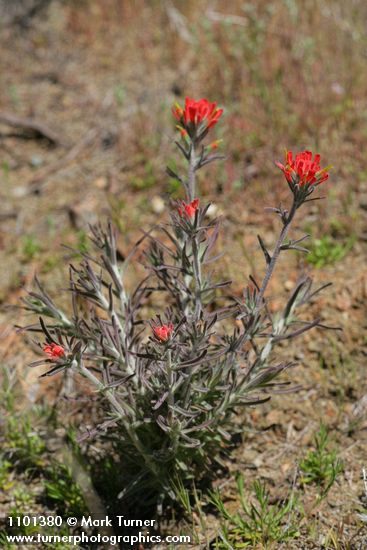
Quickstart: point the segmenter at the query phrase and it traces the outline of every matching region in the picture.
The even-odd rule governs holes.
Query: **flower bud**
[[[169,325],[165,324],[154,326],[152,328],[154,336],[159,340],[163,342],[165,342],[170,339],[171,335],[173,331],[173,325],[171,322]]]
[[[65,351],[64,347],[58,344],[52,343],[50,344],[45,344],[43,347],[43,351],[52,359],[57,359],[64,356],[65,355]]]

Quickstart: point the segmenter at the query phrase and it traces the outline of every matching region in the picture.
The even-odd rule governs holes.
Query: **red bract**
[[[153,327],[153,332],[156,337],[157,338],[161,341],[166,341],[170,338],[173,331],[173,324],[164,324],[162,325]]]
[[[321,169],[320,164],[320,155],[315,153],[314,159],[312,152],[308,151],[297,153],[294,160],[292,151],[288,151],[286,154],[286,161],[285,165],[278,162],[276,164],[283,172],[286,178],[289,183],[297,184],[301,187],[305,185],[318,185],[328,179],[329,175],[326,168]]]
[[[173,114],[177,120],[186,126],[191,124],[196,127],[205,122],[206,128],[210,128],[216,124],[220,118],[223,112],[223,109],[218,109],[216,101],[212,103],[204,98],[197,101],[186,96],[185,103],[185,108],[183,109],[177,104],[173,109]]]
[[[187,203],[183,202],[182,203],[180,207],[178,207],[178,212],[181,217],[186,216],[184,217],[190,218],[194,218],[195,214],[199,207],[199,199],[195,198],[191,203]]]
[[[208,149],[213,150],[215,150],[219,147],[223,140],[221,139],[220,139],[213,142],[208,145]]]
[[[179,104],[176,103],[172,109],[172,112],[175,118],[179,121],[180,121],[184,113],[184,112],[182,108]]]
[[[49,344],[45,344],[43,347],[43,351],[52,359],[56,359],[64,356],[65,355],[65,351],[63,347],[63,346],[53,343]]]

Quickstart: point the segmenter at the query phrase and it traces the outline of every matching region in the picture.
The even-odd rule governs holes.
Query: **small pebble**
[[[41,166],[44,162],[42,158],[38,156],[32,156],[30,163],[32,167],[36,167],[36,168]]]
[[[104,177],[98,177],[94,182],[94,186],[98,188],[99,189],[106,189],[107,185],[107,179]]]
[[[284,286],[286,290],[292,290],[294,286],[294,285],[293,281],[289,280],[287,280],[286,282],[285,280]]]
[[[216,217],[218,214],[218,207],[216,204],[212,203],[209,207],[207,211],[207,216],[212,219]]]
[[[13,196],[19,198],[26,196],[28,192],[28,188],[24,186],[18,186],[14,188],[13,189]]]
[[[161,214],[165,209],[165,204],[164,200],[160,197],[158,196],[154,196],[152,199],[151,203],[152,205],[152,210],[157,214]]]

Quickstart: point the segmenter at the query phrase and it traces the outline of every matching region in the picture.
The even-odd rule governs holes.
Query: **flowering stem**
[[[113,408],[118,414],[122,423],[134,446],[144,459],[146,464],[151,471],[159,478],[157,469],[154,463],[146,452],[143,446],[136,435],[131,426],[131,419],[127,418],[126,412],[116,398],[111,390],[106,388],[103,384],[90,370],[83,366],[81,359],[77,365],[79,372],[89,380],[99,391],[103,392]],[[133,410],[125,401],[125,405],[127,408],[129,413],[134,417],[135,415]]]
[[[201,288],[202,284],[201,277],[201,266],[199,256],[199,248],[196,235],[195,234],[192,238],[193,267],[195,283],[195,319],[199,320],[202,309],[201,298]],[[190,202],[194,200],[196,192],[196,154],[194,142],[191,142],[188,177],[188,201]]]
[[[196,236],[194,236],[192,241],[193,255],[193,263],[195,282],[195,318],[197,321],[200,319],[200,315],[202,310],[201,295],[201,283],[202,285],[201,276],[201,267],[199,255],[199,248]]]
[[[133,362],[133,366],[134,364],[134,356],[128,352],[129,348],[128,332],[128,328],[125,322],[125,327],[123,327],[120,319],[117,313],[113,309],[112,314],[113,314],[119,330],[122,343],[121,347],[124,353],[125,365],[127,373],[131,375],[135,373],[134,365],[133,367],[129,362]],[[113,262],[111,265],[116,278],[120,282],[120,286],[117,287],[118,297],[119,295],[121,315],[125,317],[126,322],[126,308],[128,300],[122,281],[123,279],[122,274],[117,264],[117,262]],[[136,387],[136,380],[134,376],[133,383]]]
[[[294,199],[291,209],[285,221],[281,232],[277,241],[269,264],[259,292],[257,296],[256,302],[255,313],[259,313],[258,312],[262,304],[264,295],[274,270],[277,261],[279,257],[281,251],[281,247],[284,242],[285,238],[286,238],[297,208],[296,200]]]
[[[193,142],[191,142],[189,162],[188,183],[187,194],[188,192],[188,203],[195,199],[196,181],[196,155],[195,146]]]
[[[168,386],[168,397],[169,415],[172,420],[173,416],[174,396],[173,389],[174,379],[173,381],[172,359],[171,351],[172,350],[168,349],[167,354],[167,364]]]
[[[111,390],[106,388],[104,384],[88,369],[83,365],[81,359],[78,364],[78,368],[79,372],[89,380],[99,391],[103,392],[115,411],[116,411],[121,418],[126,418],[126,411],[121,405],[116,398],[114,394]],[[125,403],[129,413],[134,415],[134,411],[130,406]]]
[[[123,354],[123,358],[125,362],[125,367],[128,374],[131,375],[136,374],[133,368],[130,364],[129,360],[127,335],[124,327],[119,316],[112,304],[112,307],[101,291],[98,292],[98,297],[103,308],[109,315],[112,321],[114,321],[118,327],[119,335],[121,342],[121,347]],[[124,290],[118,291],[119,293],[121,309],[121,316],[123,316],[126,305],[126,296]],[[114,351],[119,359],[121,356],[120,351],[114,347]],[[116,275],[122,276],[114,265],[114,270],[116,270]],[[136,379],[133,380],[134,385],[136,385]]]

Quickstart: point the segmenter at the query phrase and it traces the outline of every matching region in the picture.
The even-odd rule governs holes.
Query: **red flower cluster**
[[[165,324],[158,326],[154,326],[152,329],[154,334],[159,340],[164,342],[168,340],[170,338],[173,331],[173,324]]]
[[[312,152],[308,151],[297,153],[294,160],[292,151],[288,151],[286,154],[286,161],[285,166],[279,162],[275,163],[283,172],[288,182],[291,183],[297,184],[301,187],[307,185],[318,185],[328,179],[329,175],[325,168],[321,170],[320,163],[320,155],[315,153],[314,160]]]
[[[185,216],[186,217],[191,219],[195,217],[195,214],[199,207],[199,199],[195,198],[191,203],[185,203],[183,200],[182,205],[178,207],[178,212],[181,217]]]
[[[49,344],[45,344],[43,347],[43,351],[52,359],[56,359],[64,356],[65,355],[65,351],[63,347],[63,346],[53,343]]]
[[[173,109],[173,116],[186,127],[191,123],[195,127],[197,127],[204,122],[207,129],[208,129],[214,126],[218,121],[223,113],[223,109],[218,109],[216,101],[212,103],[205,99],[201,99],[197,101],[186,96],[185,101],[185,107],[184,109],[177,104]]]

